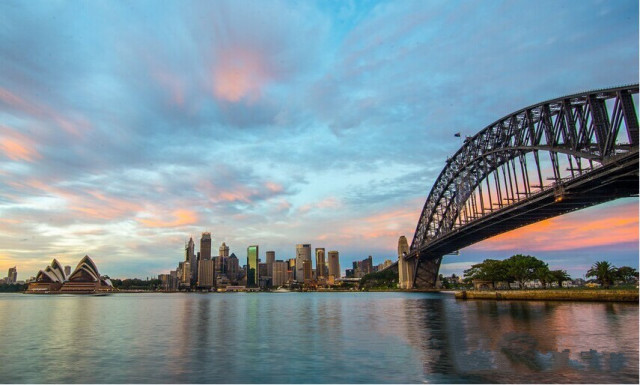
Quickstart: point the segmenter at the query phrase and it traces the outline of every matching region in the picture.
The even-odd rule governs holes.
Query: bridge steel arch
[[[464,247],[504,232],[555,216],[618,198],[638,195],[638,154],[639,132],[638,116],[634,100],[638,93],[638,84],[586,92],[550,100],[521,109],[494,122],[473,136],[465,139],[462,146],[447,162],[432,188],[420,216],[409,252],[399,257],[409,274],[411,282],[404,282],[404,287],[429,288],[435,285],[442,257]]]

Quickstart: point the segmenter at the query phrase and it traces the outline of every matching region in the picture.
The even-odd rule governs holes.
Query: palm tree
[[[607,261],[598,261],[586,272],[586,277],[595,277],[601,283],[604,288],[608,288],[613,281],[616,275],[617,269]]]

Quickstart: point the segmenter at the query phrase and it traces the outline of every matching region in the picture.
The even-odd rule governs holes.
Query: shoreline
[[[455,292],[455,298],[462,300],[516,300],[539,301],[569,301],[592,302],[633,302],[638,303],[639,299],[639,291],[626,289],[622,290],[609,289],[597,290],[561,290],[547,289],[545,290],[515,290],[493,291],[482,291],[464,290]]]

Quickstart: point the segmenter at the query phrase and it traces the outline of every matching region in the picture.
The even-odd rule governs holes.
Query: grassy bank
[[[638,290],[591,290],[587,289],[583,290],[516,290],[494,291],[460,291],[455,293],[455,298],[460,299],[509,300],[533,300],[556,301],[592,301],[615,302],[638,302],[639,298],[639,294]]]

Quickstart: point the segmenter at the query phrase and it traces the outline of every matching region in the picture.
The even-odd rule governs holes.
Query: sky
[[[101,273],[116,277],[150,277],[173,270],[183,257],[185,241],[209,230],[215,250],[223,240],[244,263],[247,245],[259,244],[262,259],[266,250],[275,250],[277,259],[294,258],[297,243],[339,251],[342,270],[371,254],[375,263],[397,258],[397,239],[403,234],[411,241],[424,201],[446,161],[462,144],[454,134],[472,135],[496,120],[526,106],[568,94],[638,82],[638,1],[269,1],[4,1],[0,2],[0,277],[15,264],[19,280],[33,276],[54,258],[73,267],[86,253],[94,259]],[[558,217],[478,243],[444,259],[441,273],[461,273],[473,263],[520,253],[534,255],[578,278],[598,259],[638,268],[638,197],[623,199]]]

